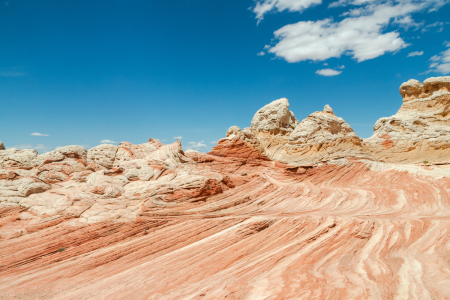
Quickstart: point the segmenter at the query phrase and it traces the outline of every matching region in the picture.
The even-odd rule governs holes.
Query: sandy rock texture
[[[285,163],[298,165],[305,164],[315,164],[319,162],[342,157],[372,157],[366,150],[364,142],[356,134],[348,124],[341,118],[336,116],[330,106],[326,105],[323,111],[315,112],[300,122],[295,118],[293,113],[289,110],[289,101],[284,98],[275,101],[261,108],[254,116],[250,127],[243,130],[236,126],[231,126],[227,132],[227,138],[237,136],[257,150],[272,159]]]
[[[377,159],[389,162],[416,163],[423,162],[438,163],[442,161],[449,161],[450,151],[450,77],[439,77],[426,79],[423,84],[416,80],[410,80],[401,85],[400,92],[403,98],[403,103],[396,115],[379,119],[374,126],[374,135],[364,141]]]
[[[290,111],[287,99],[277,100],[257,112],[249,128],[232,127],[210,152],[183,151],[181,141],[166,145],[154,139],[138,145],[127,142],[116,145],[101,145],[88,150],[78,146],[66,146],[44,154],[31,150],[0,149],[0,299],[315,299],[319,300],[380,299],[450,299],[450,163],[448,122],[449,114],[449,79],[440,77],[428,79],[423,83],[411,80],[401,86],[403,105],[395,116],[380,119],[375,126],[375,135],[363,142],[342,118],[337,117],[329,105],[298,122]]]
[[[424,166],[389,164],[358,158],[338,159],[308,167],[295,167],[271,161],[236,136],[220,141],[218,146],[208,154],[192,151],[183,155],[175,169],[170,169],[169,163],[145,158],[152,167],[162,166],[169,171],[149,180],[128,180],[118,168],[93,172],[85,178],[87,191],[83,191],[68,181],[65,189],[61,183],[52,184],[52,190],[27,196],[22,206],[0,208],[0,294],[2,299],[450,299],[450,265],[448,261],[450,250],[450,168],[443,166]],[[88,190],[100,186],[113,187],[124,195],[102,194],[97,196]],[[176,143],[160,147],[164,153],[179,149]],[[132,220],[123,214],[134,205],[136,212]],[[80,195],[76,200],[72,190]]]

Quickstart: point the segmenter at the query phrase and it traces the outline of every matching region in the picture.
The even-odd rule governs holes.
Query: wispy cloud
[[[258,23],[262,20],[265,14],[273,10],[276,10],[280,12],[286,10],[291,11],[296,11],[300,12],[314,5],[322,4],[322,0],[263,0],[257,2],[255,8],[254,6],[253,11],[256,15],[257,20],[258,18]]]
[[[35,132],[36,133],[32,133],[31,136],[42,136],[40,137],[46,136],[50,136],[48,134],[44,134]]]
[[[256,54],[259,56],[264,56],[266,53],[264,51],[262,51]]]
[[[211,144],[217,144],[217,141],[212,141]]]
[[[438,22],[440,21],[433,23],[425,26],[422,30],[422,32],[425,32],[431,29],[432,28],[438,27],[437,31],[440,32],[444,30],[444,22]]]
[[[195,149],[203,149],[209,147],[203,143],[205,142],[203,141],[199,141],[201,142],[189,142],[188,144],[190,148]]]
[[[116,144],[117,142],[107,139],[103,139],[105,140],[101,140],[100,143],[105,144]]]
[[[412,52],[407,55],[407,57],[411,57],[420,56],[424,54],[424,51],[414,51],[416,52]]]
[[[450,72],[450,43],[448,42],[444,42],[444,46],[449,47],[449,49],[443,51],[438,55],[434,55],[434,56],[430,58],[431,64],[430,62],[430,67],[428,71],[424,74],[432,72],[440,73],[444,75],[449,74]]]
[[[173,137],[173,139],[177,139],[180,140],[184,138],[181,136],[176,136],[178,137]]]
[[[39,144],[28,143],[24,144],[16,145],[10,148],[20,149],[18,150],[29,149],[34,149],[41,153],[47,152],[51,150],[51,147],[43,144]]]
[[[316,71],[316,74],[323,76],[328,76],[328,77],[332,76],[336,76],[342,73],[342,71],[339,71],[331,69],[321,69]]]

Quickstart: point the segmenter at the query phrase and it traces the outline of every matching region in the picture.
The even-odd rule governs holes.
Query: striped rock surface
[[[44,215],[39,216],[21,206],[3,207],[0,213],[0,228],[4,234],[0,246],[0,299],[450,299],[450,168],[443,166],[421,166],[389,164],[356,158],[335,160],[313,166],[297,167],[276,163],[254,153],[240,140],[233,137],[209,154],[190,152],[181,160],[175,161],[167,154],[177,145],[169,145],[163,153],[151,155],[151,159],[164,159],[167,169],[173,164],[178,166],[173,170],[182,180],[173,186],[185,185],[182,193],[144,194],[156,181],[134,180],[124,185],[125,194],[139,202],[135,219],[125,222],[113,218],[90,223],[79,222],[80,217],[66,214]],[[79,201],[95,201],[112,209],[121,209],[108,198],[93,200],[83,198]],[[203,190],[197,187],[195,175],[207,177]],[[176,181],[178,177],[166,178],[166,182]],[[183,174],[188,174],[192,181],[184,180]]]

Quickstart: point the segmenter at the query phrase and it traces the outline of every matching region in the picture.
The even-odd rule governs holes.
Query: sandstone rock
[[[105,197],[114,198],[118,196],[124,192],[123,186],[129,182],[125,176],[109,176],[105,175],[105,171],[100,171],[93,173],[87,177],[86,186],[85,190],[92,193]]]
[[[102,166],[106,168],[111,168],[113,167],[117,151],[118,151],[118,147],[114,145],[108,144],[103,144],[98,146],[94,147],[87,151],[87,161]]]
[[[240,133],[241,133],[241,129],[237,126],[232,126],[227,130],[226,137],[228,137],[232,135],[236,135]]]
[[[151,139],[146,143],[138,145],[134,145],[128,142],[123,142],[119,144],[114,163],[116,165],[123,161],[127,161],[135,159],[144,159],[152,153],[163,146],[164,146],[159,140]]]
[[[281,98],[283,99],[276,100],[260,109],[254,116],[251,122],[251,130],[257,134],[268,135],[289,135],[295,128],[299,123],[292,112],[289,109],[289,101],[285,98]]]
[[[178,139],[177,142],[168,145],[164,145],[156,150],[150,153],[147,157],[147,159],[161,161],[165,163],[172,168],[175,168],[181,164],[184,163],[190,162],[190,159],[184,155],[181,143]]]
[[[70,198],[64,195],[56,194],[48,192],[38,194],[34,194],[22,200],[20,203],[21,206],[29,208],[31,212],[36,214],[40,216],[46,215],[51,216],[57,215],[58,213],[62,214],[64,210],[70,208],[73,202]]]
[[[371,157],[364,149],[365,146],[361,139],[355,134],[351,128],[343,119],[336,116],[330,106],[326,105],[323,111],[314,113],[309,116],[300,123],[295,118],[292,113],[288,110],[289,104],[287,99],[280,99],[264,107],[257,113],[253,119],[251,128],[253,135],[251,138],[246,139],[238,127],[234,126],[228,130],[227,136],[238,136],[258,151],[273,159],[288,163],[301,164],[311,164],[339,157]]]
[[[305,164],[314,163],[339,157],[367,157],[368,155],[363,148],[362,141],[345,121],[341,118],[336,116],[330,106],[326,105],[323,111],[316,112],[310,115],[299,124],[289,137],[289,141],[282,150],[277,153],[273,158],[290,163],[298,163]]]
[[[149,162],[145,160],[141,159],[137,159],[139,160],[135,160],[123,162],[119,165],[124,169],[124,171],[123,175],[129,180],[135,180],[148,181],[154,176],[155,172],[153,168],[149,166]],[[156,169],[159,170],[159,168]]]
[[[17,196],[22,197],[26,197],[32,194],[41,193],[51,188],[50,184],[47,184],[36,178],[30,177],[19,177],[17,178],[0,180],[0,197],[12,197]]]
[[[32,166],[39,166],[55,162],[68,161],[85,161],[87,158],[87,151],[83,147],[75,145],[65,146],[49,152],[38,155],[32,162]]]
[[[374,135],[364,141],[375,157],[382,160],[391,162],[414,163],[426,161],[450,161],[450,76],[426,79],[423,84],[414,79],[400,85],[400,93],[403,97],[403,103],[396,115],[379,119],[374,126]]]
[[[34,166],[33,161],[38,155],[38,152],[35,150],[27,149],[23,150],[11,149],[5,150],[0,150],[0,166],[3,168],[31,168]]]
[[[239,135],[233,135],[227,138],[219,140],[218,143],[208,154],[211,155],[223,157],[233,157],[247,159],[252,159],[269,160],[268,156],[267,158],[261,151],[259,151],[250,145],[252,144],[245,142],[241,139]]]
[[[0,150],[5,150],[5,148],[4,144],[0,141]]]
[[[255,150],[264,154],[265,149],[262,147],[260,142],[256,135],[252,132],[250,128],[245,128],[242,130],[237,126],[233,126],[229,128],[227,132],[226,137],[231,140],[235,137],[237,137],[248,144],[250,146],[254,148]]]

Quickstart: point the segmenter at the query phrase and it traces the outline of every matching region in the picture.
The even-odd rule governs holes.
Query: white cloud
[[[166,142],[168,140],[161,140],[162,142]]]
[[[38,144],[29,143],[25,144],[22,144],[13,146],[12,148],[19,149],[19,150],[28,149],[34,149],[41,153],[49,152],[51,149],[51,147],[43,144]]]
[[[444,27],[444,23],[439,21],[434,23],[433,23],[426,26],[422,29],[422,32],[426,32],[427,31],[431,28],[439,27],[437,31],[439,32],[443,31]]]
[[[318,70],[317,69],[316,74],[324,76],[329,76],[327,77],[334,76],[338,75],[342,73],[342,71],[339,71],[331,69],[320,69],[322,70]]]
[[[430,64],[430,69],[425,73],[433,72],[440,73],[444,75],[449,74],[450,72],[450,48],[437,55],[436,55],[430,58],[431,63]],[[444,43],[446,47],[450,47],[450,43],[446,42],[447,43]]]
[[[322,4],[322,0],[263,0],[257,2],[256,6],[253,9],[254,14],[255,12],[257,20],[262,20],[265,14],[273,10],[282,11],[287,10],[291,12],[296,11],[301,12],[306,9],[314,5]]]
[[[340,65],[342,66],[338,66],[339,69],[345,69],[345,65]]]
[[[309,60],[322,61],[333,57],[339,58],[343,55],[350,55],[359,62],[375,58],[390,52],[395,53],[409,45],[400,37],[400,33],[395,30],[385,31],[395,25],[405,27],[420,26],[409,16],[413,13],[419,12],[431,7],[439,7],[444,0],[395,0],[341,0],[330,4],[331,7],[337,6],[358,5],[358,6],[344,13],[342,21],[335,21],[331,18],[314,21],[303,21],[285,26],[274,32],[277,43],[267,51],[291,63]]]
[[[358,6],[356,5],[361,5],[377,1],[375,0],[340,0],[338,1],[337,1],[330,3],[328,7],[330,8],[335,7],[344,7],[349,5],[353,5]]]
[[[44,134],[35,132],[35,133],[30,134],[33,136],[50,136],[48,134]]]
[[[424,54],[424,52],[422,51],[414,51],[416,52],[412,52],[407,55],[407,57],[411,57],[420,56]]]
[[[173,137],[173,139],[177,139],[180,140],[184,138],[181,136],[177,136],[179,137]]]
[[[117,142],[111,140],[105,139],[103,140],[101,140],[100,143],[103,144],[116,144]]]
[[[217,144],[217,141],[212,141],[211,144]]]
[[[256,54],[259,56],[263,56],[266,54],[264,53],[266,52],[262,51]]]
[[[199,141],[201,142],[190,142],[188,143],[190,148],[194,149],[198,149],[207,148],[208,146],[204,144],[204,141]]]

